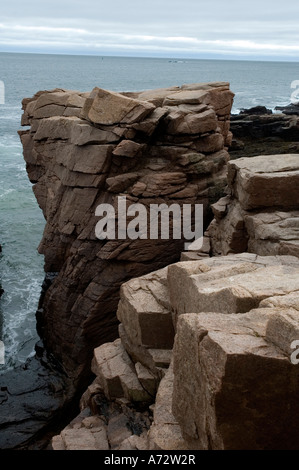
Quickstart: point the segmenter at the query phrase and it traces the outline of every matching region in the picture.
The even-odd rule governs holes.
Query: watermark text
[[[291,344],[291,349],[294,349],[293,353],[291,355],[290,359],[292,364],[297,365],[299,364],[299,340],[294,340]]]
[[[96,216],[102,218],[96,223],[95,233],[97,238],[101,240],[123,240],[127,239],[134,240],[138,239],[163,240],[168,240],[173,239],[180,240],[185,239],[185,250],[198,250],[202,247],[203,231],[203,204],[181,204],[174,203],[170,205],[164,204],[150,204],[148,207],[140,203],[135,203],[127,206],[126,196],[117,196],[117,216],[114,206],[107,203],[98,205],[95,212]]]

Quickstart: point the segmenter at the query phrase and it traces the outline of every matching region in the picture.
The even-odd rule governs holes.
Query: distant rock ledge
[[[262,155],[294,153],[299,154],[299,106],[292,104],[288,106],[275,108],[277,112],[273,112],[264,106],[258,106],[248,109],[244,109],[238,114],[231,115],[231,130],[233,134],[232,144],[229,149],[231,159]]]

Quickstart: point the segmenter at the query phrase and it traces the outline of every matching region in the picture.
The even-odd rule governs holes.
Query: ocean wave
[[[23,272],[23,278],[20,284],[17,281],[11,270],[5,272],[2,281],[4,292],[0,302],[2,312],[5,312],[3,316],[3,323],[2,340],[5,345],[6,359],[6,363],[4,367],[2,366],[0,370],[13,368],[17,363],[23,363],[30,355],[34,354],[34,346],[38,338],[35,325],[35,311],[37,308],[41,287],[41,278],[32,279],[31,271]],[[22,273],[14,273],[19,275]]]
[[[4,192],[0,194],[0,199],[3,199],[4,198],[9,194],[16,191],[15,189],[11,188],[8,189],[4,191]],[[1,181],[0,183],[2,183]]]
[[[9,120],[10,121],[14,121],[17,125],[21,127],[21,118],[20,120],[18,115],[17,117],[15,114],[8,114],[4,116],[0,116],[0,121],[5,121],[5,122]]]
[[[18,149],[18,153],[20,154],[22,153],[21,146],[22,145],[17,142],[9,141],[3,141],[3,139],[4,138],[0,137],[0,148],[11,149],[11,148]]]
[[[231,114],[239,114],[241,110],[241,108],[237,108],[233,106],[231,112]]]

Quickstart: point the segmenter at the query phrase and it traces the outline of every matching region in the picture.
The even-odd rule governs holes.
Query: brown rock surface
[[[95,88],[91,93],[89,98],[87,98],[84,104],[81,115],[83,118],[87,119],[96,124],[109,125],[114,125],[120,123],[128,124],[138,122],[140,121],[154,110],[155,106],[145,101],[139,101],[114,92],[111,92],[97,88]]]
[[[96,382],[108,399],[110,393],[105,381],[116,377],[120,385],[124,369],[113,351],[117,348],[130,357],[130,372],[149,395],[152,403],[157,389],[153,412],[153,422],[148,433],[139,438],[120,433],[117,445],[122,449],[148,448],[154,450],[252,450],[297,449],[299,445],[298,433],[299,413],[298,398],[299,386],[299,369],[292,362],[293,342],[299,340],[298,294],[299,284],[297,186],[298,155],[286,155],[246,159],[229,163],[229,194],[211,206],[215,217],[203,237],[201,251],[182,254],[188,261],[172,264],[165,268],[131,280],[122,285],[118,312],[120,341],[104,345],[95,351],[94,370],[97,376]],[[168,179],[163,169],[162,175],[152,179],[143,178],[135,191],[164,191],[176,181],[179,186],[185,172],[176,172]],[[172,107],[197,105],[195,96],[192,90],[168,100]],[[179,156],[182,165],[207,165],[207,160],[191,153]],[[124,387],[120,387],[119,399],[133,400]],[[283,190],[290,181],[290,194],[285,195]],[[57,438],[57,446],[61,446],[61,439]],[[223,255],[209,258],[211,254]],[[114,361],[118,367],[110,366]],[[91,390],[85,395],[91,397]],[[248,248],[251,252],[243,253]]]
[[[53,450],[140,450],[146,450],[147,446],[147,431],[150,425],[150,421],[148,412],[140,413],[129,407],[125,403],[107,402],[100,392],[93,395],[90,401],[96,408],[97,413],[92,412],[89,406],[85,406],[80,413],[67,427],[62,430],[60,434],[53,437],[51,442],[51,446]]]
[[[123,397],[132,402],[151,402],[151,397],[144,387],[139,379],[133,363],[127,353],[122,344],[120,338],[111,343],[107,343],[102,345],[95,349],[94,354],[94,358],[92,364],[92,370],[98,378],[97,382],[100,385],[108,399],[119,398]]]
[[[172,364],[171,364],[165,376],[161,381],[156,397],[153,415],[153,423],[148,434],[149,448],[153,450],[184,450],[188,446],[182,435],[181,429],[172,412],[173,398],[173,383],[174,377]]]
[[[66,428],[62,430],[61,434],[56,436],[52,440],[52,446],[53,450],[109,450],[109,446],[107,434],[107,427],[103,419],[97,416],[89,416],[88,412],[84,411],[74,419]]]
[[[299,422],[299,409],[296,399],[299,371],[290,361],[291,343],[298,335],[299,324],[296,305],[299,275],[299,263],[296,257],[257,256],[253,254],[245,253],[190,262],[181,262],[168,267],[168,281],[171,305],[177,317],[174,357],[173,413],[180,426],[188,449],[270,449],[297,448],[298,444],[294,424]],[[232,289],[233,297],[240,299],[240,303],[229,300],[226,289]]]

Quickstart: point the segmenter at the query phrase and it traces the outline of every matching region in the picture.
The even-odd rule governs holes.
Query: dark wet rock
[[[299,119],[297,111],[299,108],[291,104],[286,113],[286,108],[281,108],[281,113],[273,113],[265,107],[261,106],[242,110],[239,115],[231,115],[231,130],[233,137],[229,151],[231,159],[261,155],[299,153]]]
[[[272,110],[270,109],[268,109],[264,106],[257,106],[247,109],[242,109],[240,112],[241,115],[247,114],[252,115],[268,115],[272,114]]]
[[[279,106],[275,107],[275,110],[277,110],[287,115],[295,115],[299,116],[299,103],[292,103],[286,106]]]
[[[45,433],[52,429],[57,429],[57,425],[62,419],[62,411],[67,416],[67,405],[73,393],[69,384],[64,376],[51,364],[43,358],[39,359],[35,357],[30,359],[23,365],[14,370],[10,370],[0,375],[0,449],[40,449],[47,443]]]

